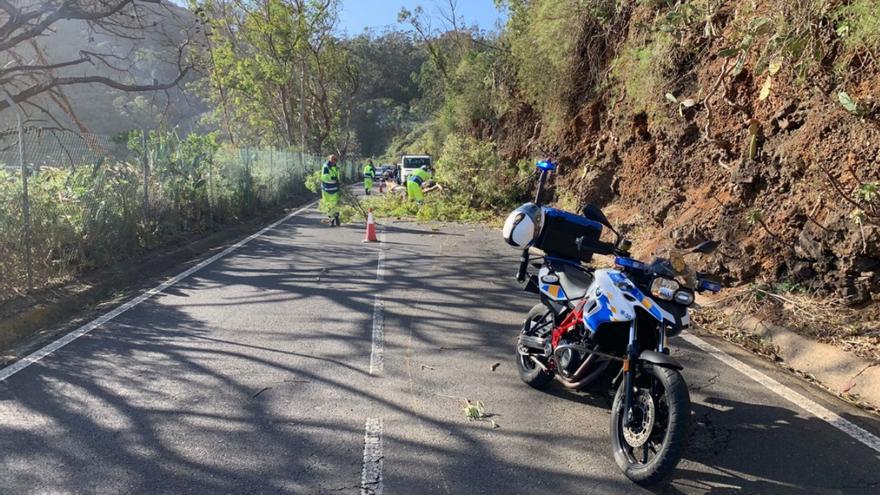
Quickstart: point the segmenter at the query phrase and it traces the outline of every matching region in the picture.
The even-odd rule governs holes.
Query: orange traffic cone
[[[361,242],[378,242],[376,231],[376,226],[375,222],[373,218],[372,209],[369,209],[367,219],[366,230],[366,234],[365,239]]]

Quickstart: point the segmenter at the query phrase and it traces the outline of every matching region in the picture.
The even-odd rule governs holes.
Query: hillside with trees
[[[820,299],[829,314],[847,315],[880,299],[880,4],[877,0],[498,0],[508,17],[499,31],[481,31],[459,15],[456,1],[439,1],[400,11],[397,31],[341,36],[338,0],[191,0],[186,10],[161,0],[106,0],[72,3],[53,0],[15,7],[0,1],[0,45],[6,58],[0,73],[7,95],[0,99],[0,118],[8,130],[13,122],[9,100],[28,113],[27,125],[52,131],[117,133],[146,128],[192,135],[214,149],[249,147],[352,158],[371,157],[390,162],[406,151],[435,155],[438,180],[445,190],[419,211],[392,204],[385,210],[427,218],[480,219],[498,217],[531,195],[533,160],[549,156],[561,165],[550,188],[555,204],[573,211],[590,202],[603,207],[634,243],[639,256],[708,239],[720,239],[724,245],[709,267],[750,304],[771,296],[785,310],[804,312]],[[866,308],[867,322],[842,318],[838,327],[877,342],[880,331]],[[186,179],[202,198],[208,174],[199,168]]]
[[[847,310],[880,300],[880,64],[880,4],[875,0],[722,1],[650,0],[632,2],[515,0],[502,2],[510,11],[504,31],[488,37],[461,28],[425,34],[423,13],[401,13],[431,57],[422,68],[423,96],[434,105],[434,119],[407,137],[400,149],[429,150],[440,157],[439,177],[470,207],[500,209],[516,197],[528,197],[518,185],[529,162],[540,156],[557,159],[561,168],[553,189],[557,204],[573,211],[589,202],[601,205],[635,242],[636,253],[643,257],[669,246],[685,247],[707,239],[720,239],[723,247],[706,268],[723,275],[727,286],[739,287],[732,296],[754,305],[769,297],[783,313],[832,313],[834,323],[812,325],[810,332],[878,343],[876,309]]]

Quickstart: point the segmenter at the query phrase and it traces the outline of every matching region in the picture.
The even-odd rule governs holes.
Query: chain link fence
[[[305,200],[310,194],[304,186],[306,176],[321,168],[323,157],[268,148],[235,148],[219,146],[206,136],[181,136],[153,131],[134,132],[115,137],[27,130],[0,134],[0,302],[30,290],[62,283],[77,274],[134,257],[164,245],[184,242],[194,234],[211,232],[279,205]],[[340,163],[341,180],[348,183],[359,179],[359,168],[353,163]]]

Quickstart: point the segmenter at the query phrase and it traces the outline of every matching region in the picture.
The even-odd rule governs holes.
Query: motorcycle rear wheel
[[[516,354],[517,368],[521,378],[525,383],[534,388],[539,389],[545,389],[553,379],[553,375],[544,371],[531,360],[530,355],[522,350],[517,342]],[[553,318],[546,306],[542,304],[537,304],[528,313],[522,327],[520,335],[527,333],[535,325],[546,323]]]
[[[656,485],[665,481],[674,470],[684,451],[691,408],[688,390],[684,379],[676,370],[653,365],[644,365],[635,381],[636,389],[633,400],[634,406],[635,424],[627,427],[624,422],[625,382],[620,385],[614,399],[611,416],[611,434],[614,457],[617,464],[626,476],[635,483],[645,486]]]

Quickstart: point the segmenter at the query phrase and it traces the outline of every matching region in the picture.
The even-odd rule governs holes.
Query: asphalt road
[[[466,226],[389,223],[381,227],[384,244],[362,244],[362,227],[328,228],[313,210],[294,217],[0,383],[0,493],[251,493],[522,494],[649,493],[624,479],[610,456],[608,397],[562,391],[537,392],[521,383],[514,367],[513,346],[522,316],[536,302],[512,281],[518,255],[503,244],[497,231]],[[694,407],[689,447],[666,493],[879,493],[880,454],[690,344],[676,338],[674,354],[684,365]],[[879,421],[733,346],[710,339],[721,350],[876,435]],[[468,421],[463,413],[464,400],[483,402],[488,421]]]

